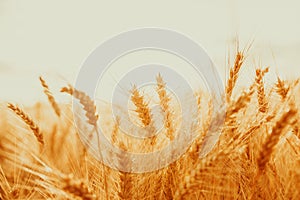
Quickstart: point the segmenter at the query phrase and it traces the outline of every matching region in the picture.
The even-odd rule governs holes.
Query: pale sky
[[[273,75],[281,74],[283,78],[291,78],[300,77],[300,27],[299,23],[300,17],[300,4],[298,0],[276,1],[262,1],[256,0],[248,1],[226,0],[222,1],[194,0],[183,1],[155,0],[150,1],[138,0],[118,1],[114,0],[106,1],[95,1],[53,0],[49,1],[33,0],[19,1],[15,0],[0,0],[0,83],[1,87],[0,100],[7,100],[19,102],[40,99],[44,99],[38,80],[38,75],[43,75],[55,91],[69,81],[74,81],[81,65],[92,50],[108,38],[125,31],[143,27],[157,27],[171,29],[185,34],[204,47],[209,55],[216,64],[222,78],[227,70],[225,66],[225,58],[230,48],[233,53],[234,37],[238,34],[241,48],[250,40],[254,38],[254,45],[250,52],[249,59],[242,71],[242,79],[249,80],[253,79],[252,70],[260,64],[264,66],[271,66]]]

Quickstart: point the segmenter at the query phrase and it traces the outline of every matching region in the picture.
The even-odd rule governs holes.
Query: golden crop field
[[[273,199],[299,199],[300,193],[300,141],[299,120],[300,85],[299,80],[284,80],[278,76],[276,84],[266,84],[265,77],[272,68],[257,67],[252,84],[244,90],[237,89],[236,84],[245,59],[242,52],[237,52],[234,62],[230,68],[230,72],[226,82],[226,115],[220,138],[213,150],[205,158],[199,158],[199,153],[211,121],[211,103],[209,95],[196,91],[199,118],[197,126],[193,127],[198,135],[186,152],[178,159],[166,167],[155,171],[144,173],[132,173],[110,168],[96,159],[82,143],[78,134],[78,128],[74,124],[71,104],[64,104],[57,102],[51,92],[51,82],[47,82],[40,76],[41,87],[49,101],[49,105],[38,101],[33,108],[25,105],[16,105],[11,102],[1,102],[0,135],[0,199],[82,199],[86,200],[99,199]],[[160,107],[165,117],[164,127],[160,134],[151,137],[139,142],[123,135],[119,128],[122,117],[115,121],[111,121],[107,118],[106,128],[107,136],[112,144],[126,151],[138,151],[150,152],[161,147],[174,139],[177,125],[174,119],[177,108],[172,107],[171,100],[166,90],[167,84],[159,74],[156,78],[156,89]],[[96,113],[96,103],[84,93],[69,85],[61,88],[62,95],[72,96],[82,105],[81,128],[89,134],[97,134],[90,131],[97,126],[97,121],[105,117],[105,113]],[[153,121],[155,120],[143,92],[134,87],[130,92],[136,120],[146,129],[154,132]],[[121,166],[130,167],[132,160],[121,153],[112,158]]]

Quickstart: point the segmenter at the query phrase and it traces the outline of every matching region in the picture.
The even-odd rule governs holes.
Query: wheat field
[[[221,136],[213,150],[205,158],[199,158],[199,153],[210,125],[211,115],[211,101],[210,96],[201,92],[195,92],[197,99],[199,121],[196,128],[198,135],[185,153],[178,159],[166,167],[152,172],[142,173],[132,173],[110,168],[97,160],[82,142],[79,136],[77,128],[73,122],[72,105],[59,103],[51,92],[51,84],[40,77],[41,89],[49,100],[49,104],[37,102],[34,107],[27,107],[23,105],[16,105],[12,102],[1,102],[0,135],[0,199],[82,199],[86,200],[99,199],[257,199],[299,199],[300,193],[300,136],[299,125],[300,80],[284,80],[278,76],[277,84],[266,84],[265,76],[272,68],[257,67],[251,86],[243,90],[238,90],[236,86],[240,71],[245,60],[243,52],[238,52],[231,67],[225,90],[226,114],[224,124],[221,130]],[[138,151],[150,152],[161,147],[174,139],[177,126],[172,119],[176,114],[176,108],[172,107],[171,100],[166,90],[167,85],[164,81],[162,76],[158,75],[156,89],[161,110],[164,115],[164,127],[161,134],[149,138],[139,143],[123,135],[119,129],[122,116],[115,121],[108,120],[105,124],[108,137],[112,144],[126,151]],[[61,88],[62,95],[73,96],[82,106],[81,126],[89,134],[99,119],[104,118],[105,114],[96,112],[96,103],[83,92],[69,85]],[[155,131],[154,118],[151,113],[151,108],[148,104],[144,94],[135,87],[130,92],[136,120],[148,131]],[[115,159],[121,165],[130,165],[131,159],[120,154]]]

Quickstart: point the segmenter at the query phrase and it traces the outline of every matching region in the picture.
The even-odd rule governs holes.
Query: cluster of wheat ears
[[[0,148],[0,199],[83,199],[87,200],[96,199],[300,199],[300,134],[298,124],[299,115],[297,102],[300,102],[300,88],[299,80],[287,81],[278,77],[277,83],[268,87],[264,80],[269,68],[256,68],[255,79],[249,88],[239,92],[234,91],[243,64],[245,59],[244,52],[238,51],[230,71],[225,90],[226,114],[219,141],[211,152],[204,158],[199,158],[199,153],[205,136],[210,125],[212,111],[210,97],[200,92],[195,93],[198,105],[199,121],[196,128],[198,135],[186,152],[178,160],[163,168],[152,172],[142,173],[130,173],[108,167],[91,155],[87,146],[82,144],[77,128],[73,123],[72,106],[68,104],[61,104],[57,103],[45,80],[40,76],[40,82],[51,105],[37,103],[34,108],[21,107],[10,103],[5,103],[5,108],[1,109]],[[158,75],[156,89],[161,111],[164,115],[163,134],[150,137],[138,144],[138,148],[147,152],[151,152],[174,139],[177,126],[174,114],[176,109],[171,105],[171,98],[166,89],[166,84],[162,77]],[[86,129],[89,135],[91,127],[97,126],[97,121],[102,119],[101,113],[97,114],[95,102],[83,92],[69,86],[60,90],[74,97],[82,106],[82,110],[85,115],[82,119],[82,129]],[[142,126],[149,131],[156,131],[154,124],[155,119],[143,93],[135,87],[131,90],[131,100],[135,108],[136,117]],[[108,135],[112,144],[126,151],[134,151],[137,147],[136,142],[127,137],[123,136],[119,129],[122,118],[118,117],[113,122],[106,124]],[[120,154],[116,158],[121,166],[130,166],[131,159]]]

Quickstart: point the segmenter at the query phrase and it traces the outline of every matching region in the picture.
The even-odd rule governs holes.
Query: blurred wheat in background
[[[198,120],[196,130],[198,135],[186,153],[173,163],[163,169],[146,173],[130,173],[109,168],[93,157],[80,139],[77,129],[74,125],[71,104],[57,103],[45,80],[40,76],[41,85],[50,104],[36,103],[34,107],[25,107],[8,103],[2,103],[1,113],[0,144],[0,199],[82,199],[86,200],[97,199],[278,199],[299,199],[300,193],[300,146],[299,117],[300,87],[299,80],[283,80],[279,76],[276,85],[265,84],[264,76],[273,68],[256,68],[255,78],[249,88],[244,90],[235,89],[236,83],[245,58],[243,53],[239,51],[231,68],[225,89],[226,93],[226,116],[220,139],[214,149],[206,157],[199,159],[199,153],[203,140],[210,126],[211,114],[211,100],[209,94],[199,91],[195,91],[198,107]],[[112,144],[126,151],[138,151],[150,152],[173,140],[177,125],[174,119],[177,108],[172,107],[171,99],[166,90],[167,85],[164,81],[162,76],[158,75],[156,89],[157,95],[161,109],[164,114],[163,134],[155,135],[138,143],[123,135],[119,129],[122,116],[117,116],[116,120],[106,124],[110,139]],[[97,126],[97,121],[106,113],[96,113],[96,103],[83,92],[69,86],[61,88],[61,92],[67,93],[77,99],[82,106],[83,114],[81,124],[90,135],[90,128]],[[154,119],[151,110],[143,93],[135,87],[131,91],[131,100],[135,108],[136,119],[146,131],[155,132]],[[130,157],[120,154],[115,157],[120,166],[131,165]]]

